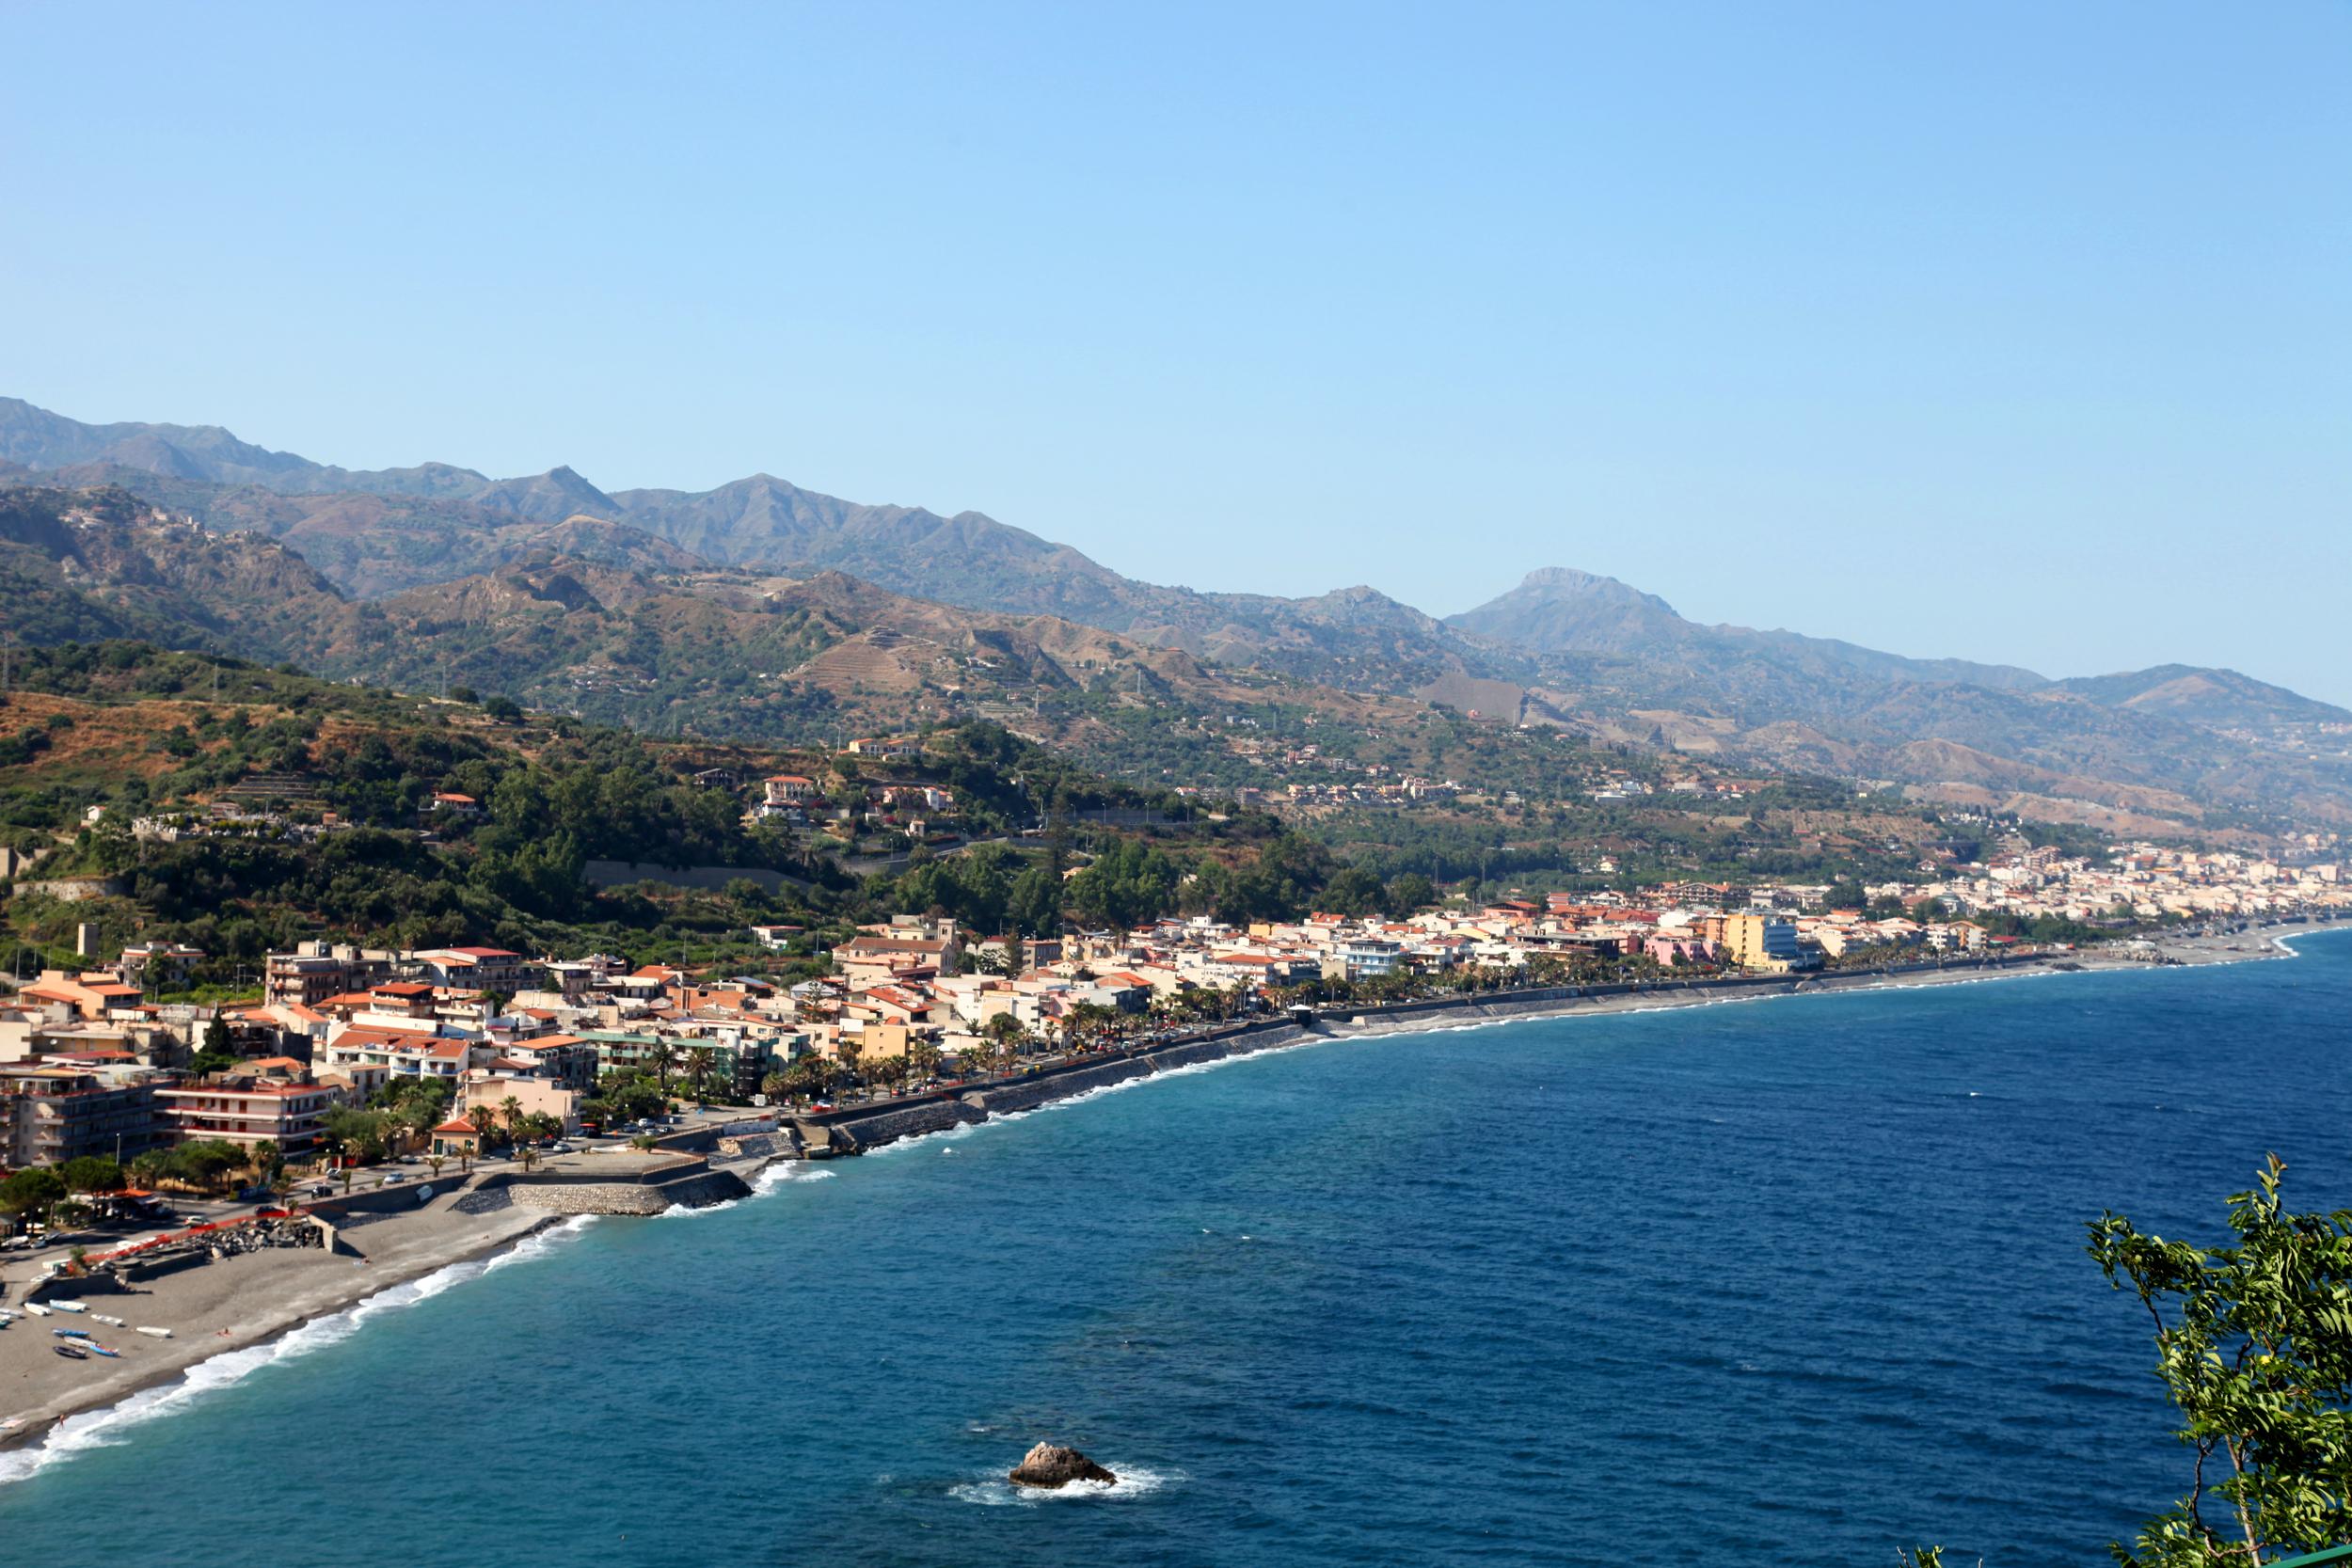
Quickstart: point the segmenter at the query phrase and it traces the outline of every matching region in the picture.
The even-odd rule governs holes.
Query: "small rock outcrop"
[[[1058,1488],[1077,1481],[1116,1483],[1118,1477],[1074,1449],[1041,1442],[1030,1449],[1017,1467],[1009,1472],[1009,1480],[1017,1484],[1048,1489]]]

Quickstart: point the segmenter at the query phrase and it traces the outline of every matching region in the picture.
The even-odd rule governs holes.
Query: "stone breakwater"
[[[652,1216],[674,1207],[707,1207],[749,1196],[750,1188],[733,1171],[708,1171],[662,1182],[574,1182],[519,1183],[511,1189],[514,1205],[563,1215],[602,1214]]]
[[[1148,1057],[1130,1057],[1039,1076],[995,1087],[969,1092],[962,1097],[963,1103],[984,1115],[1026,1110],[1045,1103],[1147,1076],[1157,1069]]]

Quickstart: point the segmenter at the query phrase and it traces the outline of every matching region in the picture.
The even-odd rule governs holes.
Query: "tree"
[[[478,1148],[485,1150],[488,1148],[491,1137],[498,1125],[498,1113],[486,1104],[476,1104],[466,1113],[466,1119],[475,1131]]]
[[[1384,904],[1385,911],[1392,918],[1403,919],[1436,904],[1438,896],[1436,886],[1429,877],[1417,871],[1393,877],[1387,885]]]
[[[510,1143],[516,1142],[523,1130],[522,1125],[525,1113],[516,1095],[509,1094],[501,1101],[498,1109],[500,1117]]]
[[[56,1170],[66,1188],[74,1193],[110,1193],[119,1191],[124,1184],[122,1169],[113,1159],[97,1156],[84,1156],[66,1163]]]
[[[1059,875],[1046,864],[1029,866],[1012,884],[1007,914],[1021,935],[1050,938],[1060,930],[1063,887]]]
[[[698,1105],[706,1102],[706,1084],[716,1063],[715,1052],[707,1046],[693,1046],[687,1051],[686,1056],[690,1078]]]
[[[936,1074],[941,1059],[941,1052],[936,1042],[928,1037],[913,1040],[908,1047],[906,1058],[910,1078],[930,1079]]]
[[[1025,1032],[1024,1024],[1011,1012],[1000,1012],[989,1017],[982,1028],[982,1034],[992,1046],[991,1063],[1001,1071],[1009,1066],[1017,1052],[1019,1042]]]
[[[666,1037],[655,1040],[647,1053],[649,1062],[655,1070],[660,1094],[665,1101],[668,1096],[670,1075],[678,1064],[678,1053],[675,1045]]]
[[[796,1089],[813,1098],[821,1093],[830,1074],[830,1065],[822,1055],[811,1053],[795,1059],[786,1070]]]
[[[68,1196],[68,1184],[53,1171],[43,1168],[31,1168],[15,1173],[0,1182],[0,1211],[20,1217],[45,1215]]]
[[[1849,910],[1859,911],[1867,909],[1870,901],[1867,892],[1860,883],[1851,879],[1846,879],[1831,885],[1824,895],[1824,907],[1832,911]]]
[[[2154,1324],[2159,1373],[2185,1423],[2176,1434],[2196,1455],[2190,1489],[2175,1507],[2147,1523],[2132,1550],[2115,1543],[2109,1549],[2122,1568],[2204,1568],[2313,1550],[2352,1539],[2352,1211],[2302,1214],[2287,1212],[2280,1194],[2284,1164],[2273,1154],[2258,1176],[2258,1186],[2228,1198],[2235,1244],[2209,1249],[2142,1233],[2126,1218],[2109,1212],[2090,1225],[2090,1250],[2112,1286],[2135,1291]]]

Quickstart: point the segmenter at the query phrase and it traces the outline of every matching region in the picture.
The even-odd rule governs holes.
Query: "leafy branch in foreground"
[[[2115,1289],[2132,1288],[2155,1323],[2160,1375],[2185,1421],[2177,1435],[2196,1455],[2190,1490],[2172,1509],[2147,1523],[2133,1549],[2114,1543],[2109,1549],[2122,1568],[2187,1568],[2260,1563],[2352,1540],[2352,1212],[2299,1214],[2286,1212],[2279,1191],[2285,1165],[2273,1154],[2253,1189],[2228,1199],[2236,1245],[2209,1249],[2144,1233],[2112,1211],[2090,1225],[2090,1250]]]

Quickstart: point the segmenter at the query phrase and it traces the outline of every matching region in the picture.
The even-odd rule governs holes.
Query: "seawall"
[[[962,1102],[990,1114],[1026,1110],[1097,1088],[1106,1087],[1148,1075],[1154,1069],[1148,1061],[1134,1056],[1049,1069],[1034,1076],[994,1087],[966,1093]]]
[[[804,1148],[825,1148],[835,1153],[857,1153],[908,1137],[949,1130],[957,1126],[984,1119],[986,1112],[950,1096],[943,1095],[908,1104],[887,1106],[866,1112],[834,1112],[822,1117],[802,1118],[796,1126]]]
[[[509,1189],[514,1206],[565,1215],[598,1214],[653,1215],[674,1207],[704,1208],[748,1196],[751,1190],[737,1174],[727,1171],[708,1171],[662,1183],[610,1182],[516,1183]]]

